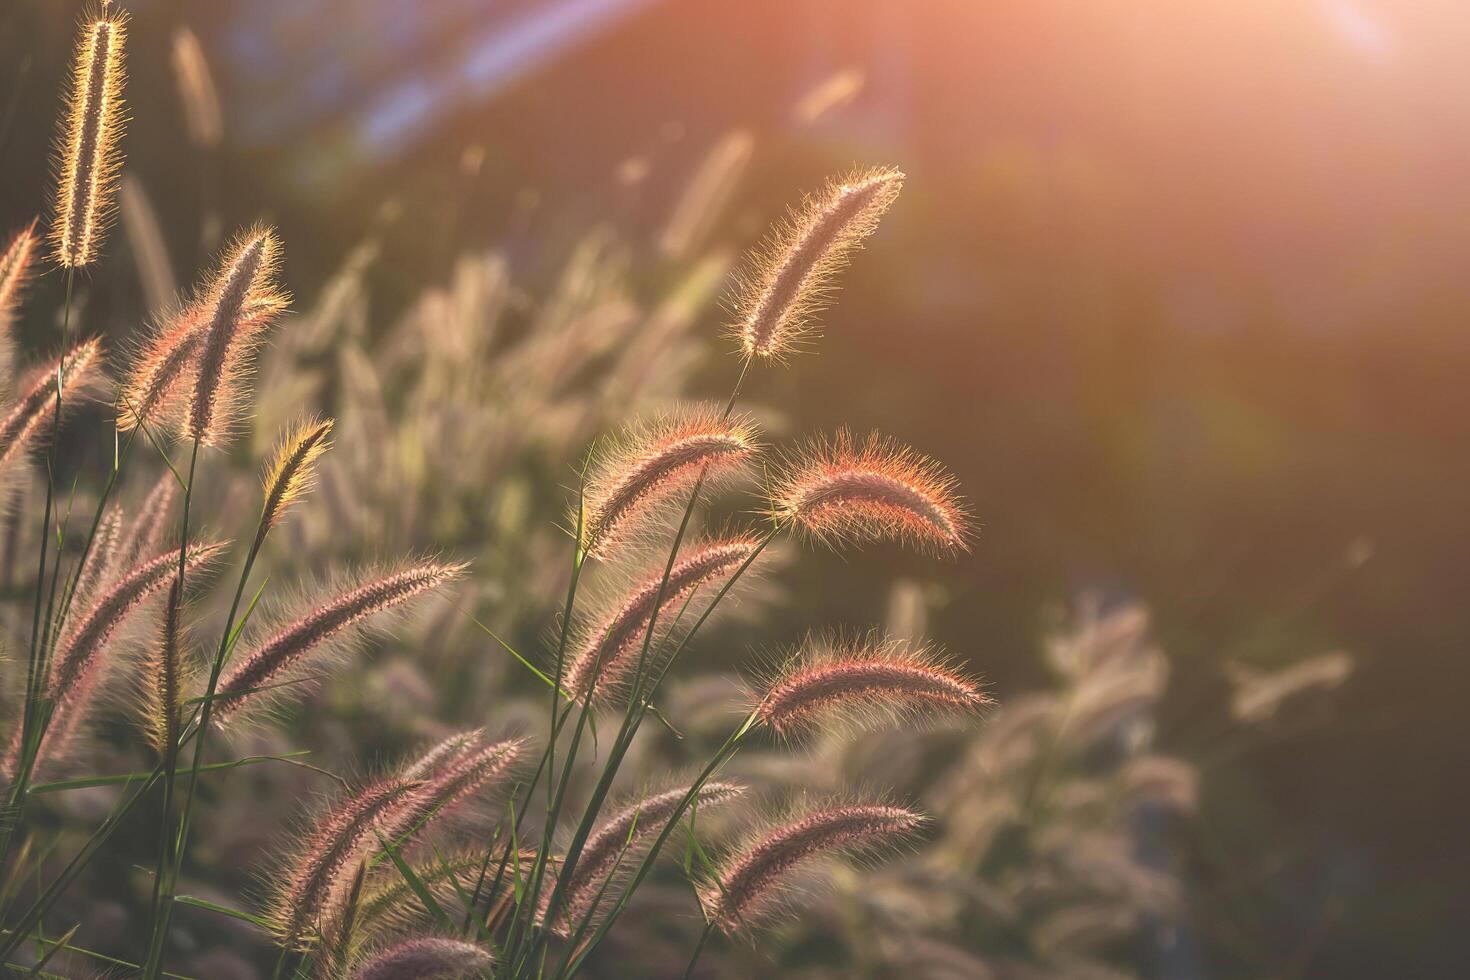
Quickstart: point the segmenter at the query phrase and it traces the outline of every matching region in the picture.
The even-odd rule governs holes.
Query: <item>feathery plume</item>
[[[709,920],[726,933],[735,933],[761,920],[777,907],[786,877],[803,863],[825,854],[854,852],[896,842],[918,830],[926,820],[920,813],[887,804],[847,804],[816,809],[761,833],[718,872],[717,876],[700,889],[700,899]]]
[[[607,557],[637,521],[679,490],[693,484],[702,473],[707,481],[728,476],[757,452],[756,429],[748,417],[725,417],[706,407],[629,428],[616,446],[598,457],[584,496],[583,548],[594,557]]]
[[[59,372],[63,385],[68,387],[87,381],[94,376],[100,352],[100,339],[93,338],[73,348],[57,362],[49,364],[35,376],[10,412],[0,423],[0,470],[26,450],[39,435],[47,431],[55,415],[56,386]]]
[[[350,980],[459,980],[477,975],[492,966],[493,957],[486,949],[469,943],[447,938],[422,937],[403,940],[379,952],[354,972]]]
[[[0,257],[0,331],[8,331],[17,305],[30,275],[31,263],[35,253],[36,235],[36,223],[34,219],[30,224],[15,235]]]
[[[121,160],[117,146],[125,120],[122,93],[124,78],[123,54],[126,32],[126,13],[105,7],[84,25],[73,68],[67,112],[59,144],[59,174],[56,195],[56,215],[51,234],[55,259],[67,269],[94,263],[110,215]]]
[[[228,251],[222,269],[200,305],[201,333],[184,433],[187,438],[198,438],[206,445],[216,445],[223,441],[237,403],[248,359],[270,321],[287,306],[287,299],[274,282],[280,259],[281,245],[273,230],[257,228],[242,234]]]
[[[419,784],[396,777],[374,783],[354,793],[323,814],[306,834],[301,850],[286,868],[273,894],[268,917],[274,931],[285,947],[294,948],[324,921],[330,920],[334,900],[341,897],[344,873],[374,838],[374,832],[382,820],[412,794]]]
[[[119,429],[126,431],[154,420],[168,408],[174,395],[184,387],[184,382],[196,359],[202,342],[204,319],[200,308],[190,308],[155,329],[134,357],[122,390],[117,422]]]
[[[631,678],[646,631],[659,606],[659,586],[663,585],[663,605],[680,602],[700,587],[733,574],[758,551],[760,541],[749,534],[711,540],[698,545],[674,564],[664,584],[663,568],[650,575],[628,594],[612,613],[594,627],[586,630],[579,649],[566,668],[562,686],[574,696],[584,700],[596,685],[595,698],[600,700]]]
[[[863,172],[829,184],[817,195],[808,197],[798,213],[777,227],[767,241],[750,256],[737,284],[737,331],[746,358],[782,358],[793,351],[813,329],[812,318],[824,308],[836,275],[847,264],[850,254],[871,234],[900,191],[905,176],[894,168]]]
[[[483,730],[475,730],[447,738],[400,772],[400,778],[423,782],[412,802],[397,813],[385,826],[384,837],[402,847],[429,822],[447,814],[486,786],[501,782],[521,758],[525,745],[523,739],[510,739],[483,745]]]
[[[754,710],[758,719],[783,735],[842,720],[861,728],[876,728],[925,711],[973,712],[990,703],[978,686],[949,666],[929,645],[916,646],[897,640],[872,637],[856,640],[835,637],[807,639],[800,650],[761,682]]]
[[[92,601],[74,629],[63,638],[56,651],[47,690],[53,713],[41,754],[45,755],[48,749],[64,750],[77,723],[85,713],[100,680],[105,652],[113,636],[140,605],[175,578],[178,568],[178,552],[171,549],[134,567]],[[193,568],[212,560],[225,548],[222,543],[192,545],[186,555],[186,566]],[[18,751],[18,741],[11,746],[12,759]]]
[[[462,574],[466,566],[441,564],[429,562],[411,566],[338,595],[281,630],[248,655],[219,681],[214,713],[221,722],[234,714],[264,688],[291,675],[302,662],[329,640],[362,621],[448,583]],[[302,684],[292,687],[299,692]]]
[[[968,550],[969,518],[956,491],[956,480],[936,462],[873,433],[860,446],[847,431],[839,431],[833,439],[818,441],[792,458],[771,489],[775,518],[794,522],[819,540],[833,544],[844,537],[857,541],[897,539],[930,551],[947,552]]]
[[[563,894],[563,903],[557,917],[556,932],[564,935],[571,932],[575,925],[592,912],[605,883],[621,864],[626,865],[659,835],[688,792],[688,788],[678,788],[642,799],[614,813],[595,829],[588,838]],[[699,791],[696,806],[701,807],[715,806],[734,801],[744,794],[745,787],[732,782],[713,781],[705,784]],[[549,889],[543,896],[542,907],[539,914],[544,918],[551,896]]]
[[[177,743],[184,702],[189,662],[183,656],[180,635],[180,590],[176,577],[172,582],[158,637],[145,662],[141,704],[145,732],[153,748],[162,756],[169,746]]]
[[[264,482],[265,497],[257,538],[263,538],[295,500],[311,491],[315,483],[314,463],[329,447],[328,439],[334,424],[332,420],[307,419],[297,424],[280,444],[273,462],[266,474]]]

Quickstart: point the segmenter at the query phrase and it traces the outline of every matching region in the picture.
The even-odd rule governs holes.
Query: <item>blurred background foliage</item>
[[[1008,949],[1076,974],[1078,934],[1099,961],[1158,976],[1454,976],[1467,962],[1450,924],[1470,908],[1464,807],[1452,777],[1463,757],[1467,470],[1470,264],[1470,102],[1463,65],[1470,15],[1439,0],[1283,0],[1273,3],[1026,0],[418,0],[135,0],[123,231],[84,289],[86,323],[121,340],[198,269],[228,230],[261,216],[281,226],[298,312],[267,358],[254,455],[304,407],[343,419],[321,498],[275,557],[320,567],[419,548],[476,555],[478,614],[534,646],[558,590],[559,521],[580,451],[627,411],[726,391],[737,365],[720,340],[720,296],[730,263],[801,190],[854,165],[894,164],[910,176],[904,195],[844,282],[818,351],[748,388],[776,435],[845,425],[881,428],[951,466],[984,525],[974,555],[940,567],[884,550],[878,562],[810,554],[780,573],[762,640],[838,623],[875,624],[875,609],[946,645],[985,674],[1002,709],[967,746],[940,741],[954,771],[910,791],[958,808],[943,841],[891,870],[893,905],[968,895],[898,950],[862,949],[863,922],[818,922],[815,936],[846,939],[873,971],[908,970],[944,935],[933,976],[1003,969]],[[1167,790],[1150,805],[1194,816],[1130,897],[1064,919],[1010,879],[1007,863],[1076,832],[1069,811],[1019,821],[1036,840],[1012,841],[995,813],[1055,796],[1006,785],[999,731],[1071,724],[1012,715],[1082,684],[1086,659],[1058,658],[1059,606],[1075,604],[1074,635],[1109,624],[1142,645],[1142,603],[1168,667],[1149,668],[1103,763],[1079,747],[1042,771],[1088,790],[1150,776]],[[6,0],[0,8],[0,228],[28,221],[42,186],[75,4]],[[399,737],[432,718],[468,720],[523,679],[458,622],[421,635],[443,658],[382,658],[319,728],[353,724],[353,696],[403,716]],[[19,329],[37,346],[50,335],[61,285],[42,281]],[[1114,809],[1090,823],[1138,840],[1153,810]],[[733,664],[746,637],[730,630],[700,651],[703,667]],[[1326,686],[1331,704],[1298,705],[1291,693]],[[927,879],[970,871],[983,893]],[[895,910],[845,907],[893,927]]]

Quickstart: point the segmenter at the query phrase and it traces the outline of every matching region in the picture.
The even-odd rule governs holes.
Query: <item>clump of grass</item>
[[[741,289],[742,372],[723,408],[692,406],[624,426],[615,447],[596,452],[571,514],[575,525],[565,597],[552,651],[545,734],[489,738],[485,726],[448,736],[394,769],[353,783],[307,823],[270,881],[264,915],[225,910],[263,926],[281,953],[276,974],[332,977],[569,976],[581,969],[630,905],[674,832],[687,833],[686,875],[705,853],[695,815],[747,793],[720,773],[756,730],[834,729],[836,716],[852,708],[895,724],[922,716],[972,713],[986,701],[976,686],[929,651],[874,642],[808,652],[782,670],[692,780],[611,808],[642,725],[678,656],[780,536],[793,531],[825,541],[888,538],[951,555],[968,548],[969,521],[950,476],[936,464],[876,437],[859,446],[844,434],[792,458],[762,494],[774,502],[769,521],[707,535],[703,504],[734,475],[754,476],[758,430],[736,407],[742,382],[755,363],[782,359],[810,335],[839,270],[897,197],[903,175],[881,168],[832,183],[771,239],[768,254]],[[273,629],[252,620],[270,577],[255,583],[255,563],[288,514],[314,491],[336,422],[313,417],[285,428],[265,470],[260,506],[200,684],[189,653],[197,570],[229,549],[194,540],[201,511],[219,504],[199,491],[201,448],[224,448],[255,406],[248,378],[256,349],[290,301],[279,280],[283,244],[273,230],[257,225],[235,237],[196,292],[158,318],[130,361],[115,401],[113,465],[74,563],[48,480],[23,718],[7,757],[13,824],[0,819],[0,866],[11,858],[9,826],[23,825],[30,772],[68,748],[111,668],[134,679],[136,741],[159,761],[152,770],[125,777],[115,811],[17,916],[0,901],[0,961],[43,932],[47,916],[84,868],[148,799],[160,805],[146,957],[139,967],[146,980],[162,977],[202,780],[210,777],[211,724],[235,728],[244,713],[301,702],[330,674],[339,642],[469,574],[467,563],[424,559],[395,564],[314,599]],[[768,826],[709,873],[695,896],[708,916],[695,961],[715,930],[730,932],[773,916],[796,871],[823,855],[867,850],[911,836],[925,821],[919,812],[880,802],[827,803]],[[118,158],[124,16],[107,8],[84,24],[68,117],[53,242],[71,285],[70,270],[96,260]],[[62,394],[99,375],[100,344],[83,342],[27,383],[0,425],[0,466],[15,466],[62,416]],[[550,363],[544,388],[569,383],[579,366],[566,337],[578,337],[618,360],[606,330],[562,330],[575,317],[563,309],[551,330],[511,352],[506,378],[544,375],[517,366]],[[109,500],[141,434],[169,471],[132,515]],[[285,342],[338,358],[357,396],[381,387],[358,336],[317,333]],[[626,573],[636,552],[659,556],[607,609],[589,611],[578,587],[589,558],[610,574]],[[127,658],[123,625],[148,603],[165,596],[158,630],[141,658]],[[28,260],[24,236],[13,241],[0,264],[0,314],[17,298]],[[656,362],[682,312],[652,317],[652,342],[628,335],[624,356]],[[403,449],[379,397],[377,414],[355,431],[374,449]],[[449,819],[492,797],[505,798],[488,839],[474,821]],[[439,360],[424,368],[428,381],[454,396],[454,367]],[[485,357],[474,309],[456,349]],[[566,296],[580,294],[594,262],[569,269]],[[183,44],[186,75],[199,73],[199,51]],[[167,435],[181,441],[187,465],[176,465]],[[404,925],[428,920],[433,934],[405,934]],[[461,411],[452,424],[471,432],[478,420]],[[196,119],[200,144],[218,140]],[[576,785],[590,760],[594,785]],[[228,760],[225,767],[286,758]]]

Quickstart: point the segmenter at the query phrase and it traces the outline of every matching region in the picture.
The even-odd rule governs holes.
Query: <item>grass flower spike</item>
[[[562,686],[578,699],[586,699],[591,693],[597,701],[605,698],[631,680],[649,623],[659,608],[660,585],[663,589],[663,606],[681,602],[699,588],[733,574],[758,551],[759,540],[751,536],[736,536],[711,540],[697,546],[674,564],[665,584],[662,568],[651,574],[635,587],[607,617],[584,631],[581,645],[565,670]]]
[[[606,896],[604,886],[619,867],[628,865],[644,850],[644,846],[661,832],[688,790],[680,788],[650,796],[623,808],[605,819],[590,835],[575,867],[572,880],[566,885],[555,929],[561,934],[569,933],[585,917],[592,912],[601,892]],[[700,789],[697,804],[700,808],[732,802],[744,794],[745,787],[732,782],[710,781]],[[543,895],[543,906],[550,901],[550,891]]]
[[[298,667],[325,643],[362,621],[446,584],[462,574],[465,566],[423,562],[368,582],[327,601],[278,632],[248,655],[219,680],[214,716],[222,723],[250,702],[255,701],[265,688],[294,676]],[[300,693],[303,685],[297,683],[292,689]]]
[[[807,200],[798,213],[777,229],[769,240],[752,256],[737,288],[738,335],[746,358],[780,359],[795,350],[812,327],[812,318],[824,308],[836,274],[845,266],[851,253],[871,234],[900,191],[905,176],[895,169],[880,169],[830,183],[823,191]]]
[[[100,341],[94,338],[75,347],[62,358],[34,374],[15,405],[0,423],[0,470],[27,449],[40,434],[47,430],[54,418],[58,373],[67,388],[89,380],[94,374],[100,355]]]
[[[264,482],[265,496],[258,534],[261,539],[273,527],[292,503],[312,489],[315,480],[314,463],[329,447],[328,439],[334,424],[332,420],[311,419],[298,424],[281,443]]]
[[[104,7],[102,13],[86,22],[78,46],[70,85],[69,104],[59,145],[59,177],[57,185],[56,215],[51,234],[55,260],[66,268],[87,266],[97,259],[103,234],[110,219],[121,160],[117,146],[125,120],[122,93],[124,74],[125,13]]]
[[[926,820],[921,814],[895,806],[883,804],[853,804],[822,807],[762,832],[736,854],[699,893],[708,919],[724,932],[733,934],[758,923],[778,907],[791,873],[804,864],[823,855],[855,852],[897,843],[917,831]]]
[[[42,755],[63,753],[75,727],[85,713],[100,681],[106,653],[113,637],[139,606],[170,583],[178,571],[179,556],[177,551],[168,551],[134,567],[90,603],[75,628],[63,638],[56,651],[47,693],[53,704],[52,720],[42,747]],[[195,567],[215,558],[224,548],[223,544],[193,545],[187,556],[188,566]],[[11,762],[19,746],[12,744]]]
[[[198,310],[200,337],[184,429],[185,436],[213,446],[222,442],[239,404],[247,361],[270,321],[287,306],[287,298],[274,283],[282,249],[274,231],[258,228],[245,233],[230,248],[217,279],[208,290]]]
[[[36,223],[34,219],[28,226],[15,235],[0,256],[0,331],[8,330],[22,293],[29,279],[36,246]]]
[[[594,464],[586,496],[583,529],[584,550],[597,557],[607,557],[640,520],[681,489],[692,485],[703,474],[707,480],[725,477],[758,452],[755,426],[745,417],[722,417],[716,410],[699,409],[630,428],[616,447],[601,456]]]
[[[300,851],[285,868],[273,892],[268,918],[273,930],[288,948],[301,943],[331,917],[332,908],[347,882],[348,874],[366,847],[376,844],[374,830],[409,800],[418,783],[395,778],[380,781],[355,792],[326,812],[306,833]]]
[[[448,938],[422,937],[402,940],[379,952],[351,974],[350,980],[460,980],[480,974],[492,965],[493,957],[487,950],[472,944]]]
[[[858,728],[876,728],[906,717],[933,711],[974,712],[990,702],[977,685],[948,666],[930,647],[873,637],[857,640],[834,638],[809,639],[798,653],[760,682],[755,712],[759,720],[783,735],[844,722]]]
[[[164,755],[167,747],[177,743],[184,704],[184,692],[188,687],[189,662],[183,655],[180,634],[180,593],[176,579],[171,586],[158,637],[145,661],[141,704],[144,728],[150,743],[160,756]]]
[[[898,539],[932,552],[968,551],[969,518],[956,492],[956,481],[936,462],[874,434],[860,445],[844,430],[830,440],[818,442],[795,456],[778,478],[771,494],[776,518],[792,522],[824,542],[835,543],[845,538],[857,541]]]

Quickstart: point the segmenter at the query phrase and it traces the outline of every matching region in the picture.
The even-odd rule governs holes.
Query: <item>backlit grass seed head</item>
[[[119,559],[122,528],[121,509],[115,506],[109,509],[98,524],[91,546],[77,572],[73,588],[74,601],[87,602],[97,588],[109,580],[115,562]]]
[[[478,794],[504,782],[523,757],[526,744],[523,739],[510,739],[485,744],[483,730],[476,730],[450,737],[404,768],[399,774],[402,779],[422,782],[410,805],[404,807],[385,827],[384,837],[403,845],[431,822],[447,816]]]
[[[124,81],[123,52],[126,34],[126,13],[103,6],[101,13],[84,21],[74,63],[62,133],[58,145],[59,167],[55,204],[56,216],[51,232],[55,261],[71,269],[95,262],[107,224],[111,217],[121,159],[118,146],[125,120],[122,92]]]
[[[737,333],[746,358],[780,359],[793,352],[813,329],[813,319],[825,307],[837,274],[846,266],[851,254],[874,229],[901,189],[904,174],[892,169],[866,171],[828,184],[821,192],[807,198],[799,210],[776,228],[766,242],[750,256],[736,286]]]
[[[191,661],[186,658],[181,633],[181,600],[178,581],[173,579],[164,609],[158,635],[151,645],[144,662],[140,704],[144,731],[152,747],[162,756],[169,745],[177,744],[185,697],[184,693],[189,687]]]
[[[30,276],[36,248],[36,223],[34,220],[14,236],[0,255],[0,331],[7,331],[11,325],[15,312]]]
[[[152,332],[134,356],[121,391],[117,414],[118,427],[126,432],[141,424],[151,423],[162,416],[191,375],[201,346],[205,322],[202,308],[192,307],[174,316],[165,318]]]
[[[280,518],[295,500],[310,492],[315,483],[314,463],[329,447],[328,439],[334,424],[332,420],[309,419],[297,424],[281,442],[264,481],[265,494],[259,534],[263,536]]]
[[[288,948],[297,948],[331,918],[333,903],[342,896],[356,861],[367,847],[376,845],[375,830],[399,808],[410,802],[419,783],[394,777],[376,782],[350,794],[321,815],[303,836],[300,849],[284,864],[273,888],[266,917],[279,941]]]
[[[711,585],[732,575],[758,552],[759,540],[748,534],[709,540],[693,547],[673,565],[665,584],[663,566],[656,569],[631,590],[608,616],[580,631],[581,638],[565,669],[562,686],[576,698],[600,701],[620,690],[634,678],[647,629],[656,610],[675,608],[702,586]],[[662,605],[658,602],[661,584],[663,588]],[[660,614],[660,620],[667,623],[669,619]]]
[[[479,975],[491,967],[494,961],[490,952],[478,946],[455,939],[432,937],[421,937],[401,940],[377,953],[351,974],[351,980],[459,980]]]
[[[791,522],[822,542],[835,545],[845,539],[856,543],[893,538],[929,552],[950,553],[969,550],[970,519],[959,498],[954,478],[935,461],[873,433],[861,445],[843,430],[833,438],[816,442],[793,456],[776,479],[771,492],[775,518]]]
[[[700,890],[700,899],[709,921],[730,935],[756,925],[776,912],[792,874],[803,865],[824,855],[857,852],[899,843],[921,828],[926,818],[912,810],[885,804],[842,804],[813,809],[800,816],[757,833],[744,848],[740,848]]]
[[[319,604],[315,609],[288,625],[246,655],[221,678],[216,693],[222,698],[215,703],[215,717],[223,722],[266,694],[275,696],[268,700],[303,696],[307,684],[298,683],[268,691],[261,690],[294,678],[301,666],[319,652],[326,643],[365,620],[451,582],[464,573],[465,565],[425,562],[370,581]]]
[[[855,639],[833,636],[809,638],[795,654],[755,684],[754,708],[757,718],[782,736],[837,726],[875,730],[905,719],[934,713],[975,712],[991,702],[976,684],[954,669],[931,647],[871,636]]]
[[[95,338],[76,346],[57,362],[53,362],[32,374],[30,380],[21,386],[19,399],[0,422],[0,470],[4,468],[29,448],[42,436],[48,433],[54,421],[58,370],[65,389],[82,388],[96,378],[100,360],[100,340]],[[74,399],[64,399],[63,405],[74,403]]]
[[[85,714],[100,681],[110,640],[142,603],[165,588],[177,575],[179,557],[177,550],[169,550],[137,565],[97,596],[83,611],[75,628],[64,636],[56,650],[47,692],[53,704],[53,716],[41,754],[59,754],[65,751],[75,726]],[[195,568],[211,560],[224,551],[224,544],[192,545],[186,556],[187,567]]]
[[[729,477],[758,452],[756,428],[745,416],[722,417],[716,409],[700,408],[629,428],[618,442],[595,460],[587,487],[582,528],[584,550],[596,557],[608,557],[627,536],[629,531],[679,491],[692,486],[703,473],[707,483]]]
[[[287,298],[275,282],[281,255],[281,244],[272,229],[256,228],[242,234],[228,250],[220,271],[200,304],[201,334],[183,430],[186,438],[199,438],[205,445],[217,445],[224,440],[241,401],[248,361],[270,321],[287,306]]]
[[[664,829],[675,810],[687,794],[689,788],[683,787],[650,796],[624,807],[604,820],[587,839],[570,881],[565,888],[561,909],[558,913],[556,931],[564,936],[591,911],[599,898],[599,891],[604,898],[616,890],[603,888],[617,869],[627,869]],[[745,787],[733,782],[710,781],[700,789],[695,806],[700,810],[734,801],[745,793]],[[544,894],[540,914],[544,918],[551,895],[549,890]]]

